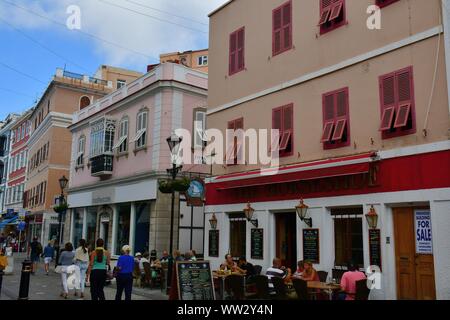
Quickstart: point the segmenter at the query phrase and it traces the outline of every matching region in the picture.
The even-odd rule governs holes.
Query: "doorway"
[[[426,254],[421,253],[416,247],[416,218],[417,212],[429,212],[429,208],[420,210],[419,208],[393,208],[396,263],[397,289],[397,298],[400,300],[436,300],[436,295],[434,269],[434,262],[432,249]]]
[[[108,242],[109,230],[109,222],[102,222],[100,228],[100,238],[104,240],[104,245],[105,249],[109,249],[107,247]]]
[[[296,214],[292,212],[288,213],[279,213],[275,214],[276,238],[276,256],[281,259],[283,265],[292,270],[296,270],[297,262],[297,223]]]

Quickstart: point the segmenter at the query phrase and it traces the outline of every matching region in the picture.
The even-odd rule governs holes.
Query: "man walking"
[[[39,242],[37,237],[34,237],[32,242],[30,243],[29,250],[28,254],[29,252],[30,259],[32,262],[32,270],[31,274],[33,274],[34,275],[37,269],[37,263],[39,262],[39,258],[43,251],[41,243]]]

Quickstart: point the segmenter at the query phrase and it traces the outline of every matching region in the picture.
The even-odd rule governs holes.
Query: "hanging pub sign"
[[[251,229],[251,258],[260,260],[264,259],[264,239],[263,234],[264,236],[264,230],[262,229]]]
[[[429,210],[416,210],[415,213],[415,224],[416,246],[416,254],[433,254],[432,237],[431,216]]]
[[[381,238],[380,229],[369,229],[369,245],[370,265],[373,266],[378,266],[381,272],[382,269],[381,250]]]
[[[306,261],[306,260],[310,261],[315,264],[319,264],[320,262],[320,250],[319,246],[320,241],[319,236],[319,229],[303,229],[303,260]]]
[[[208,255],[211,257],[219,257],[219,230],[210,230],[209,233],[209,241],[208,246],[209,250]]]
[[[197,178],[192,180],[188,189],[185,194],[187,203],[188,206],[201,207],[203,207],[204,203],[205,193],[205,185],[203,180],[199,178]]]
[[[215,293],[211,269],[209,261],[199,261],[195,262],[189,261],[185,261],[176,263],[176,271],[179,300],[215,300]]]

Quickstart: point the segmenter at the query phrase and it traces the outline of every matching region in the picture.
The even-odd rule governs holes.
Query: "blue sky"
[[[11,112],[22,112],[31,107],[36,100],[41,96],[58,66],[74,72],[93,75],[100,64],[108,64],[145,72],[147,64],[156,62],[160,53],[204,48],[208,47],[208,21],[207,14],[226,1],[224,0],[47,0],[33,1],[29,0],[0,0],[0,80],[0,120]],[[65,26],[70,14],[66,11],[71,4],[80,7],[81,30],[71,30]]]

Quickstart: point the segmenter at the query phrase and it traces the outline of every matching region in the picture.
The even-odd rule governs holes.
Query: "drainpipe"
[[[445,51],[446,70],[447,80],[448,101],[449,115],[450,118],[450,0],[442,0],[441,5],[442,16],[443,22],[444,37]]]

